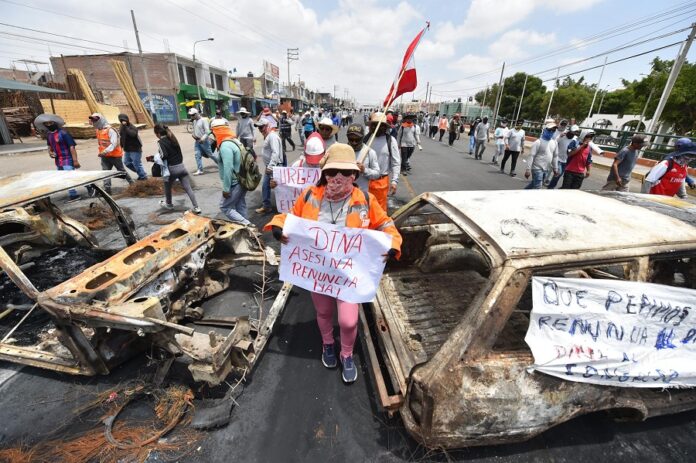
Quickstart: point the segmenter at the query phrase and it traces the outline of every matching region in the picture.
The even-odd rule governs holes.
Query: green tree
[[[549,113],[549,117],[553,117],[569,119],[574,118],[581,122],[587,115],[591,104],[595,89],[595,85],[585,85],[583,77],[576,81],[568,75],[559,85],[554,94],[553,99]],[[542,106],[545,113],[551,97],[551,91],[544,95]]]
[[[519,72],[511,76],[505,78],[499,112],[500,117],[512,120],[514,118],[527,74]],[[530,75],[529,74],[522,102],[522,106],[519,119],[536,120],[544,116],[539,108],[539,104],[546,90],[540,78]],[[493,107],[499,88],[497,84],[493,84],[488,90],[483,90],[475,94],[475,99],[478,104],[483,103],[484,93],[486,93],[485,101],[487,106]]]

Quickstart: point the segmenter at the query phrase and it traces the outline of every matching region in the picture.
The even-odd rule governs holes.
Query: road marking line
[[[417,194],[412,186],[409,181],[407,177],[406,178],[404,175],[403,180],[407,188],[411,194],[411,199],[416,196],[417,196]]]

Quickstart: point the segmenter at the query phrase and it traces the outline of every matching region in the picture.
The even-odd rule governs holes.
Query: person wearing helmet
[[[212,151],[209,138],[211,132],[208,119],[203,117],[195,107],[188,110],[188,114],[193,122],[193,131],[192,136],[195,141],[194,144],[194,151],[197,167],[197,171],[192,175],[200,175],[204,174],[203,168],[202,157],[213,159]]]
[[[696,143],[685,137],[678,140],[675,144],[675,151],[653,167],[645,178],[641,192],[646,193],[668,196],[672,196],[676,195],[681,198],[686,198],[687,194],[684,186],[685,182],[692,189],[696,188],[696,182],[688,176],[688,163],[696,157]]]

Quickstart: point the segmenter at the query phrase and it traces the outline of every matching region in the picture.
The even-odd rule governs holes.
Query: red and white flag
[[[426,27],[422,29],[410,44],[407,49],[403,59],[402,67],[397,75],[397,79],[392,84],[383,104],[386,108],[390,106],[391,102],[401,95],[405,93],[414,91],[417,86],[417,77],[413,55],[423,35],[430,26],[428,21]]]

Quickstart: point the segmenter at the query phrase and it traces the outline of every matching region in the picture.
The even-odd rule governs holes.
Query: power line
[[[683,40],[671,44],[656,48],[643,52],[636,54],[623,58],[606,63],[606,65],[614,64],[634,58],[648,54],[653,52],[672,47],[676,45],[683,43]],[[595,69],[601,68],[604,64],[587,68],[577,71],[563,75],[558,77],[559,81],[562,78],[568,77],[579,73]],[[544,82],[554,81],[558,79],[554,78],[542,80]]]
[[[689,18],[689,14],[696,10],[696,2],[683,2],[683,3],[669,9],[624,23],[624,24],[587,37],[578,42],[570,46],[566,45],[526,59],[511,63],[510,68],[520,65],[534,62],[554,56],[607,39],[619,34],[628,32],[673,19],[678,16],[688,16],[683,18],[679,22]],[[434,85],[445,85],[462,81],[500,71],[501,67],[499,66],[490,70],[449,81],[432,83]],[[692,5],[685,11],[683,5]],[[672,16],[668,18],[660,19],[662,16]],[[675,16],[672,14],[678,12]],[[644,20],[649,22],[642,22]]]

